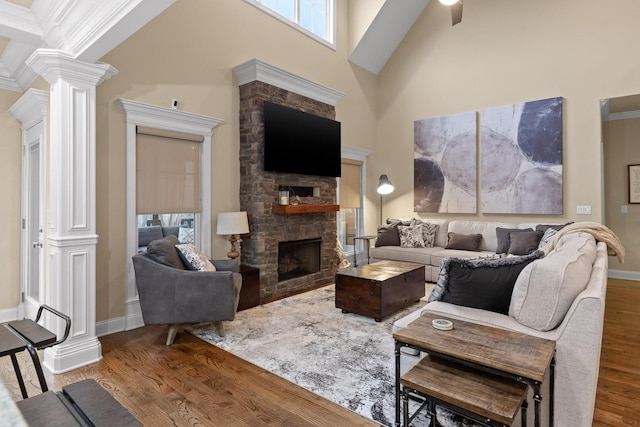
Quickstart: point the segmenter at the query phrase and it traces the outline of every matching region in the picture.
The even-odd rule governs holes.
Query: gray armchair
[[[146,253],[141,253],[132,257],[144,325],[165,324],[170,325],[166,345],[171,345],[180,326],[184,324],[192,324],[206,322],[214,322],[219,334],[224,337],[224,328],[221,322],[233,320],[238,306],[240,290],[242,285],[242,278],[238,272],[238,263],[234,260],[211,260],[218,271],[212,272],[191,271],[174,268],[156,261]]]

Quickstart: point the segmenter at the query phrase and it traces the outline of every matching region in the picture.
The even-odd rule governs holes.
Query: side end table
[[[243,310],[260,305],[260,272],[259,268],[244,265],[240,265],[239,272],[242,276],[242,287],[240,293],[240,298],[237,311]]]
[[[370,247],[370,241],[377,238],[377,235],[367,235],[363,236],[358,236],[354,237],[354,267],[357,267],[357,240],[365,240],[366,250],[367,264],[369,264],[370,257],[369,253]]]

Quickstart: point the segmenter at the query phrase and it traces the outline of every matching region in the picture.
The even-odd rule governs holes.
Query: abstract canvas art
[[[487,213],[532,214],[563,214],[563,160],[562,147],[563,143],[562,110],[563,101],[561,97],[556,97],[487,109],[480,112],[480,162],[481,212]]]
[[[469,112],[441,117],[414,121],[414,211],[419,212],[468,213],[476,213],[477,207],[476,198],[476,163],[477,155],[476,112]]]

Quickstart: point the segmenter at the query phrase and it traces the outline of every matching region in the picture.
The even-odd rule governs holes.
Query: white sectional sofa
[[[496,232],[496,228],[513,229],[531,229],[535,230],[539,223],[518,223],[492,222],[434,219],[422,219],[423,222],[439,225],[435,238],[435,243],[433,247],[423,248],[392,246],[375,246],[370,248],[370,263],[382,260],[391,260],[409,262],[425,265],[425,277],[428,282],[436,282],[440,268],[440,264],[443,259],[451,257],[470,258],[495,255],[498,243]],[[474,251],[451,249],[446,249],[449,232],[461,234],[482,234],[480,243],[479,251]]]
[[[556,341],[556,358],[554,400],[554,426],[590,426],[592,422],[598,376],[606,292],[608,255],[615,253],[622,260],[625,252],[616,236],[605,227],[592,223],[576,223],[563,229],[543,248],[544,256],[529,263],[517,276],[507,313],[499,313],[441,301],[431,301],[422,308],[395,322],[394,331],[407,325],[426,311],[449,318],[462,320],[498,327]],[[499,226],[510,228],[505,224],[462,221],[451,221],[445,229],[468,233],[477,232],[483,235],[483,252],[491,253],[496,249],[495,228]],[[477,256],[479,252],[463,253],[447,250],[441,246],[430,251],[423,250],[420,259],[417,251],[396,251],[396,258],[403,252],[405,260],[417,261],[421,259],[429,271],[445,256]],[[548,425],[546,409],[550,395],[548,377],[543,386],[543,425]],[[418,361],[418,355],[403,354],[409,366]],[[372,249],[378,259],[384,254],[385,247]],[[533,410],[527,412],[529,425],[533,425]],[[441,279],[436,288],[447,286],[446,280]],[[518,228],[528,228],[529,224],[518,224]],[[442,243],[444,235],[441,231],[438,237]],[[431,277],[435,280],[438,276],[436,271]],[[480,288],[484,283],[476,283]],[[530,396],[530,409],[533,403]]]

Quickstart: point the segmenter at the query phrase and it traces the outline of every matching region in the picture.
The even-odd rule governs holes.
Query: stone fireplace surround
[[[261,304],[289,296],[333,282],[337,266],[336,244],[337,240],[336,212],[326,212],[295,214],[277,214],[272,211],[272,206],[278,205],[278,190],[280,186],[316,187],[316,196],[302,199],[300,203],[333,205],[337,201],[337,178],[270,172],[264,171],[263,153],[264,135],[262,107],[264,100],[335,120],[335,107],[326,103],[259,80],[254,80],[244,83],[239,77],[240,177],[240,208],[248,213],[251,232],[244,238],[241,259],[243,264],[260,268],[260,290]],[[318,272],[285,281],[278,281],[278,244],[283,241],[321,238],[320,268]]]

